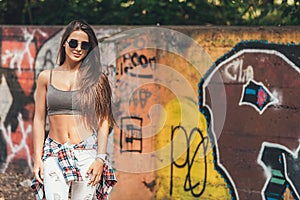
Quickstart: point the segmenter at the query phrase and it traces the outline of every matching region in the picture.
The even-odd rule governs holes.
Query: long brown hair
[[[100,124],[102,124],[104,120],[108,120],[110,126],[112,127],[115,122],[113,117],[111,105],[112,92],[108,78],[103,72],[102,74],[102,68],[100,60],[100,52],[98,46],[98,41],[95,34],[93,30],[85,21],[81,20],[74,20],[67,25],[64,33],[61,40],[58,56],[59,65],[63,64],[66,58],[66,54],[65,50],[64,45],[70,34],[74,31],[80,30],[85,32],[88,36],[91,47],[88,50],[87,54],[83,60],[80,67],[79,74],[79,78],[78,85],[80,89],[79,94],[77,100],[82,110],[82,113],[85,117],[86,123],[94,128],[98,129]]]

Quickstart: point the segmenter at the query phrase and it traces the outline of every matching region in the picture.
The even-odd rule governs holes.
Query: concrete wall
[[[111,195],[111,199],[254,199],[300,199],[300,183],[298,178],[300,162],[298,158],[300,129],[299,125],[300,51],[300,27],[131,27],[104,26],[95,28],[97,36],[102,42],[100,47],[104,69],[110,79],[114,95],[114,114],[118,125],[110,135],[108,151],[111,160],[117,171],[118,182]],[[18,173],[25,177],[31,177],[32,163],[32,120],[34,112],[34,98],[36,78],[42,70],[55,67],[58,45],[63,27],[33,27],[1,26],[0,104],[0,161],[2,173]]]

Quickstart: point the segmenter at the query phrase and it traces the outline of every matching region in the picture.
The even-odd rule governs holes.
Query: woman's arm
[[[36,179],[41,183],[43,183],[42,178],[43,180],[43,170],[42,153],[44,141],[45,133],[46,110],[46,94],[49,74],[49,70],[47,70],[40,73],[37,81],[37,85],[35,99],[35,112],[33,122],[33,134],[34,162],[34,174]]]
[[[104,120],[101,124],[98,130],[97,138],[98,144],[97,154],[99,155],[99,154],[103,155],[106,154],[106,151],[108,139],[108,134],[109,129],[108,120]],[[91,174],[92,175],[90,179],[89,184],[93,185],[94,186],[98,184],[101,178],[103,170],[104,160],[103,160],[100,158],[98,156],[89,168],[86,175],[87,177]]]
[[[108,137],[109,131],[108,133],[109,129],[108,120],[106,120],[108,119],[104,120],[99,128],[98,133],[98,148],[97,153],[100,154],[106,154],[107,148]]]
[[[99,93],[96,97],[97,101],[95,105],[96,109],[96,112],[98,120],[98,128],[97,141],[98,143],[97,156],[95,160],[88,170],[87,173],[87,177],[88,175],[92,174],[91,180],[90,178],[89,184],[95,185],[98,184],[101,178],[103,171],[103,166],[105,161],[106,155],[107,146],[109,131],[109,122],[114,120],[110,118],[112,118],[111,107],[111,88],[109,83],[108,78],[103,72],[96,87],[97,88]]]

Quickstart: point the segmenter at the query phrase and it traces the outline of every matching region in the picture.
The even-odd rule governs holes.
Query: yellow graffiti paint
[[[166,120],[163,128],[156,136],[156,148],[160,149],[169,144],[170,144],[172,131],[176,127],[182,127],[174,132],[174,137],[179,136],[179,140],[175,141],[173,147],[173,155],[181,155],[174,159],[177,164],[183,166],[181,169],[173,165],[173,172],[171,175],[171,152],[165,152],[157,156],[162,160],[170,160],[170,164],[156,171],[157,189],[156,199],[199,199],[199,197],[194,197],[201,193],[200,198],[210,200],[227,199],[231,199],[228,189],[224,180],[214,168],[213,157],[211,149],[209,147],[204,158],[203,142],[199,147],[199,145],[203,139],[197,134],[193,134],[190,140],[189,154],[187,148],[187,144],[184,132],[189,136],[193,130],[199,129],[202,133],[203,137],[207,137],[206,126],[206,122],[204,116],[199,113],[197,103],[189,99],[179,99],[175,98],[164,106]],[[185,181],[187,176],[190,176],[191,185],[196,187],[193,190],[194,196],[191,191],[185,191],[184,189]],[[189,164],[184,165],[187,158],[192,165],[191,167]],[[206,139],[206,146],[210,147],[210,142]],[[172,194],[169,193],[172,187]],[[186,184],[187,188],[189,188],[189,184]],[[195,184],[199,182],[199,186]],[[188,120],[183,119],[188,117]]]

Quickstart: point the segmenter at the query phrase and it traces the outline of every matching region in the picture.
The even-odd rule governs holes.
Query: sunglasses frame
[[[79,43],[78,40],[74,39],[71,39],[68,41],[67,42],[70,48],[74,48],[73,49],[78,47]],[[89,50],[91,46],[90,42],[82,41],[81,44],[81,49],[85,50]]]

